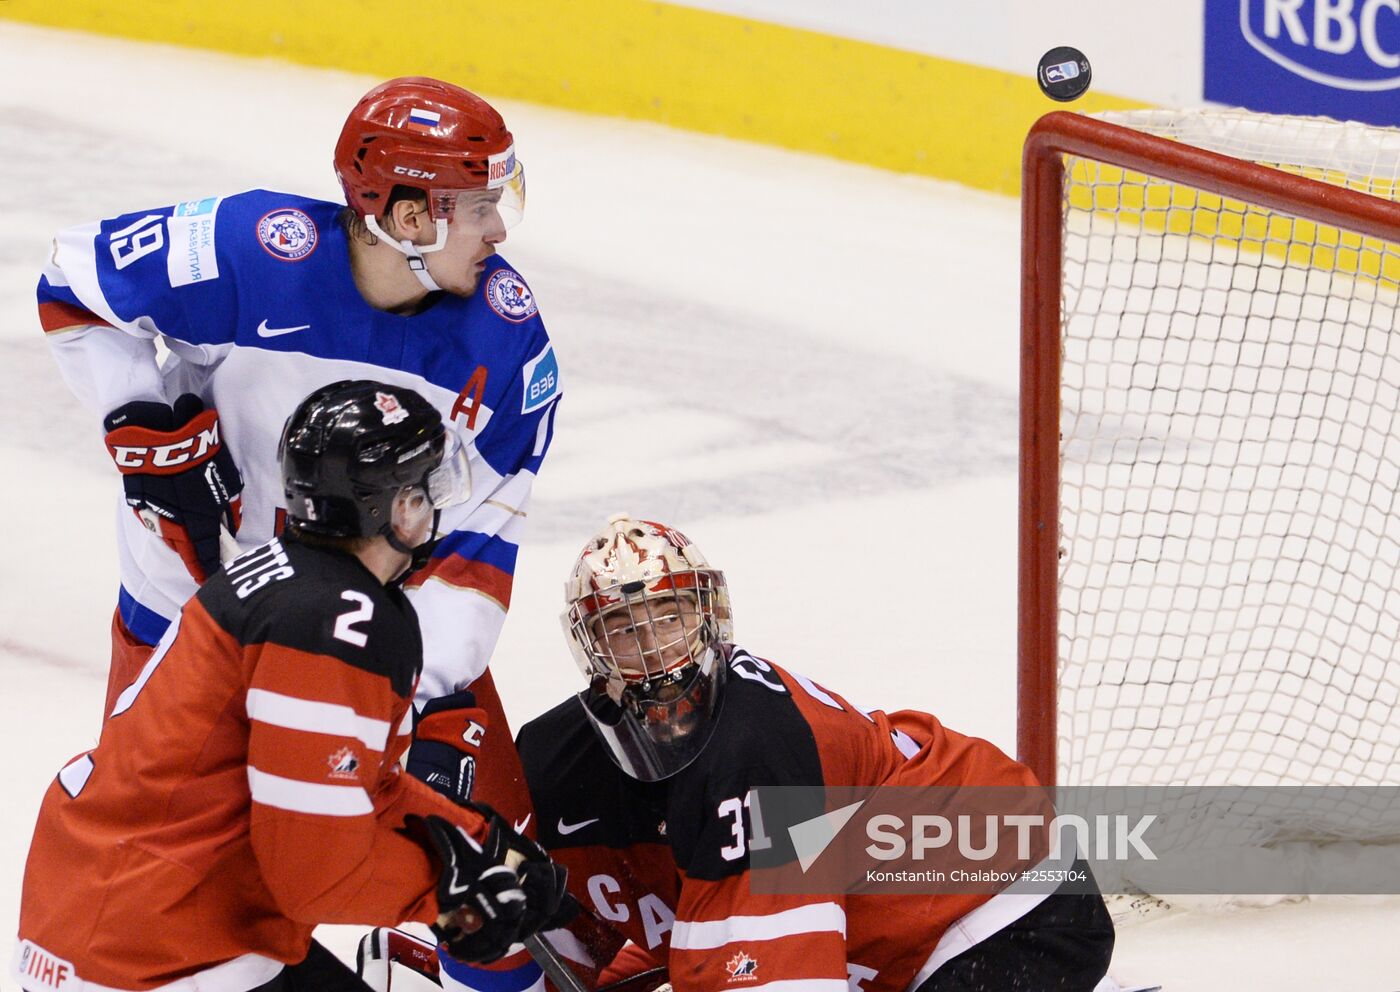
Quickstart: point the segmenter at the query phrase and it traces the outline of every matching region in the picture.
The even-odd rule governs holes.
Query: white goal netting
[[[1059,782],[1072,785],[1400,785],[1400,780],[1400,247],[1309,220],[1083,159],[1070,160],[1065,181],[1058,737]],[[1148,112],[1104,116],[1119,124],[1393,200],[1400,180],[1400,131],[1322,120],[1217,112]]]

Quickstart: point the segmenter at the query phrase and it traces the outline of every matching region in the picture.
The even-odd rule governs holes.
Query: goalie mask
[[[657,781],[678,773],[700,753],[714,730],[726,668],[720,646],[733,638],[732,618],[725,579],[683,534],[662,525],[618,514],[584,546],[566,583],[566,609],[561,618],[572,652],[590,687],[579,696],[594,728],[621,769],[640,781]]]

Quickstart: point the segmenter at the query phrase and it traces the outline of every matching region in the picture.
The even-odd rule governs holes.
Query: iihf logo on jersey
[[[537,314],[537,306],[532,293],[521,277],[516,273],[508,269],[499,269],[490,276],[486,285],[485,294],[490,306],[502,317],[512,322],[522,322]]]
[[[756,981],[756,973],[758,965],[758,960],[743,951],[740,951],[724,965],[729,975],[729,983],[748,981]]]
[[[30,987],[31,983],[46,985],[56,989],[61,989],[76,977],[71,962],[56,957],[26,939],[19,946],[13,968],[13,974],[26,981],[26,987]]]
[[[299,261],[310,255],[318,244],[318,233],[315,224],[309,216],[299,210],[285,208],[270,212],[261,218],[257,226],[258,237],[265,250],[275,257],[289,261]]]
[[[347,746],[342,748],[330,756],[327,760],[330,767],[329,777],[340,779],[356,779],[359,762],[353,750]]]

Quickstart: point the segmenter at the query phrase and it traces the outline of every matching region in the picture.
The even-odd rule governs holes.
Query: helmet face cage
[[[618,582],[570,605],[567,615],[570,640],[578,646],[574,656],[585,676],[620,705],[625,691],[632,699],[651,699],[676,681],[682,669],[698,661],[708,647],[720,640],[718,614],[728,615],[726,588],[722,574],[712,570],[689,569],[674,573],[656,584],[660,588],[636,590],[629,596]]]
[[[567,585],[568,604],[561,619],[576,662],[590,685],[580,698],[613,757],[626,773],[650,781],[677,772],[695,756],[712,729],[725,665],[718,660],[720,645],[732,639],[732,618],[725,579],[682,534],[661,525],[620,515],[589,542],[577,561]]]

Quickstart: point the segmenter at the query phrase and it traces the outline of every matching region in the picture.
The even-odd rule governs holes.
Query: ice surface
[[[512,720],[526,720],[575,690],[577,677],[557,625],[562,579],[584,537],[617,509],[682,527],[729,576],[744,644],[870,706],[929,708],[951,726],[1013,748],[1014,704],[1018,205],[952,186],[664,129],[501,102],[529,172],[530,209],[503,252],[530,282],[557,346],[566,392],[554,448],[538,483],[510,616],[493,668]],[[329,153],[346,109],[375,79],[57,33],[0,24],[0,361],[7,387],[0,417],[0,518],[10,526],[0,577],[5,814],[0,821],[0,934],[14,933],[23,861],[38,800],[59,765],[96,741],[116,583],[112,530],[116,489],[96,423],[69,393],[46,351],[33,309],[33,283],[57,228],[125,211],[257,186],[337,197]],[[1115,974],[1171,989],[1393,989],[1400,981],[1392,911],[1359,903],[1327,903],[1218,916],[1170,915],[1122,933]],[[342,953],[353,947],[353,931],[336,927],[326,937]]]

